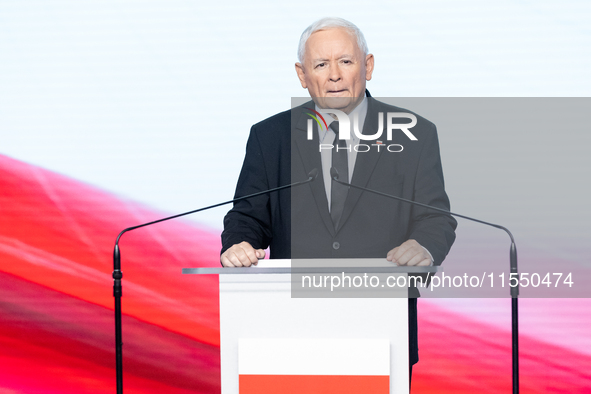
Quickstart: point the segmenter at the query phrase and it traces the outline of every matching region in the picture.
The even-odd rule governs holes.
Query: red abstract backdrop
[[[114,322],[111,272],[113,241],[121,229],[167,215],[44,169],[0,155],[0,393],[114,393],[115,388]],[[219,256],[219,232],[187,221],[177,220],[128,233],[122,237],[124,389],[128,393],[219,393],[220,386],[218,283],[216,277],[200,277],[180,274],[183,267],[215,266]],[[474,320],[471,315],[422,299],[419,308],[420,361],[413,372],[413,393],[437,393],[510,392],[510,326],[503,327]],[[551,335],[562,335],[559,329],[550,330],[546,340],[521,332],[521,393],[559,392],[580,393],[591,392],[591,371],[589,302],[585,300],[563,300],[559,303],[540,304],[542,300],[523,300],[521,313],[527,318],[529,301],[541,324],[561,318],[581,324],[579,338],[582,351],[556,344]]]

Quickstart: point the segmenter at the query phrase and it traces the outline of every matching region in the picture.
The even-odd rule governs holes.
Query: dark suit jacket
[[[248,140],[245,159],[236,190],[237,197],[307,179],[307,174],[314,168],[319,170],[319,177],[310,184],[239,202],[226,214],[222,236],[223,251],[235,244],[246,241],[256,248],[270,248],[270,258],[328,258],[385,257],[388,251],[409,239],[415,239],[433,255],[435,265],[441,264],[455,239],[456,222],[452,217],[355,189],[349,190],[339,228],[335,230],[329,214],[319,150],[318,132],[310,142],[306,134],[307,118],[305,107],[314,108],[312,102],[305,105],[273,116],[253,126]],[[368,152],[358,152],[352,180],[354,184],[449,210],[449,201],[445,191],[436,128],[434,124],[416,114],[418,122],[410,131],[419,139],[411,142],[400,130],[394,130],[392,142],[386,140],[385,121],[383,135],[380,139],[384,145],[378,153],[376,146]],[[368,111],[362,134],[374,134],[378,128],[378,112],[411,112],[387,105],[368,96]],[[416,304],[411,306],[410,326],[411,364],[419,360],[416,344]],[[398,153],[388,152],[384,147],[394,143],[403,145],[403,151]],[[371,145],[375,141],[360,141]]]

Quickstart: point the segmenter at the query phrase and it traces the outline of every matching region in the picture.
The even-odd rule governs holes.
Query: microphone
[[[514,238],[512,234],[506,227],[456,213],[443,209],[414,201],[391,195],[363,187],[339,180],[339,175],[337,170],[332,166],[330,170],[330,175],[333,181],[343,185],[382,196],[388,198],[393,199],[439,212],[452,216],[458,217],[504,230],[509,236],[511,240],[510,253],[510,267],[511,275],[518,275],[517,262],[517,252]],[[512,300],[512,351],[513,373],[513,393],[518,392],[519,383],[518,332],[518,307],[519,281],[516,286],[511,287],[510,292]]]
[[[338,182],[339,176],[337,169],[333,167],[331,167],[330,170],[330,175],[332,179]]]
[[[114,280],[113,291],[113,295],[115,299],[116,353],[117,394],[122,394],[123,390],[122,381],[122,342],[121,319],[121,305],[122,289],[121,282],[122,276],[120,260],[121,256],[119,246],[119,241],[122,235],[127,232],[154,224],[210,209],[224,205],[248,199],[277,191],[306,184],[312,182],[317,179],[319,173],[317,168],[313,168],[308,174],[308,179],[303,181],[296,182],[244,196],[205,207],[182,213],[126,228],[119,233],[116,239],[113,255],[113,261],[114,269],[112,275]]]

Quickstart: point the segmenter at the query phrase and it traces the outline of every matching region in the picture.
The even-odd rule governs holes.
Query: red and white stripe
[[[239,339],[239,394],[256,394],[327,393],[352,393],[367,392],[379,394],[389,393],[390,381],[390,345],[387,339]]]

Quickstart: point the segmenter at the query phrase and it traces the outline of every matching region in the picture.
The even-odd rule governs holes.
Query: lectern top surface
[[[435,266],[419,267],[397,266],[385,259],[308,259],[304,260],[276,259],[259,260],[258,265],[250,267],[237,267],[233,268],[217,267],[183,268],[183,274],[256,274],[326,273],[339,273],[343,272],[352,273],[435,273],[439,268]]]

